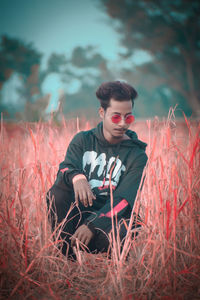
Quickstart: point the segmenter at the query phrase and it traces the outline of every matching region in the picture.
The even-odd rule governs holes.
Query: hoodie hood
[[[145,150],[147,146],[147,144],[138,139],[138,137],[135,131],[129,130],[126,131],[126,135],[131,139],[129,140],[124,140],[120,142],[117,144],[110,144],[105,138],[103,134],[103,122],[100,122],[97,126],[97,127],[93,129],[93,133],[99,141],[100,144],[105,146],[114,147],[119,144],[123,144],[123,146],[133,147],[134,146],[138,146],[142,149]]]

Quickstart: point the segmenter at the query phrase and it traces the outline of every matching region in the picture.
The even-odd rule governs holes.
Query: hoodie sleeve
[[[66,185],[68,185],[72,186],[72,180],[75,175],[79,174],[83,174],[85,175],[82,169],[82,165],[83,147],[83,132],[78,132],[80,133],[76,134],[70,143],[67,150],[64,161],[60,163],[55,184],[56,185],[62,188],[66,189]]]
[[[135,200],[140,183],[144,168],[146,164],[147,160],[147,156],[144,151],[133,163],[130,169],[124,175],[117,188],[113,193],[113,215],[116,216],[118,221],[122,218],[125,217],[131,213]],[[106,233],[110,231],[112,227],[111,210],[111,206],[110,199],[108,199],[107,203],[98,211],[95,212],[95,215],[91,215],[87,220],[86,223],[91,229],[98,228],[103,229]]]

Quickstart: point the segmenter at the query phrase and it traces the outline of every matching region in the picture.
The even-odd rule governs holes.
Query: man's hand
[[[97,199],[96,198],[96,197],[92,192],[91,188],[86,178],[83,174],[79,174],[74,177],[72,181],[75,195],[75,201],[78,205],[78,200],[80,200],[82,204],[86,207],[88,207],[88,205],[92,206],[93,204],[93,200]]]
[[[87,246],[92,238],[93,237],[93,233],[92,232],[88,227],[88,226],[84,224],[82,225],[76,230],[74,234],[71,238],[71,245],[72,247],[76,246],[76,241],[78,238],[79,242],[80,242]]]

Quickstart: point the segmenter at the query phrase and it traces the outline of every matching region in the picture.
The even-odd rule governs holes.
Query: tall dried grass
[[[87,130],[96,123],[83,120],[64,120],[60,126],[52,123],[20,123],[11,125],[1,122],[0,143],[1,160],[0,189],[0,293],[1,299],[134,299],[199,299],[200,289],[200,232],[199,228],[200,196],[200,122],[193,120],[177,121],[171,110],[167,119],[162,121],[157,119],[134,123],[133,128],[138,134],[140,139],[148,143],[147,153],[149,158],[144,174],[145,178],[143,189],[138,193],[134,211],[139,213],[143,220],[139,235],[135,238],[131,239],[128,233],[122,253],[118,239],[113,239],[111,233],[112,250],[111,259],[105,254],[92,254],[78,250],[76,263],[64,258],[55,245],[61,241],[53,238],[47,218],[46,207],[46,192],[54,182],[59,163],[63,160],[67,147],[73,135],[80,130]]]

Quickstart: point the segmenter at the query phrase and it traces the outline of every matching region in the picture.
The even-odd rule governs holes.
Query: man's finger
[[[89,205],[92,206],[93,204],[93,200],[97,199],[96,198],[96,197],[90,189],[89,195],[88,193],[88,197]]]
[[[85,196],[84,201],[84,206],[87,207],[88,207],[88,198],[89,197]]]
[[[80,239],[81,243],[85,244],[85,242],[87,238],[87,236],[83,235],[82,234],[81,241]]]
[[[71,239],[71,247],[74,247],[75,246],[75,242],[76,240],[73,236],[69,239]]]
[[[82,202],[82,204],[86,207],[88,207],[88,202],[86,198],[84,198]]]
[[[78,236],[76,237],[72,236],[74,237],[71,237],[71,247],[76,247],[78,242],[79,244],[81,241],[79,237]]]
[[[82,243],[84,243],[85,239],[85,237],[84,233],[79,233],[78,238],[78,240]]]
[[[87,237],[84,243],[87,247],[88,246],[90,239],[88,238]]]
[[[78,194],[75,190],[75,203],[78,204]]]
[[[78,235],[77,231],[70,237],[71,243],[71,245],[74,246],[76,245],[76,241],[78,237]]]
[[[87,207],[88,206],[87,195],[85,191],[82,191],[81,195],[80,200],[85,207]]]
[[[89,202],[89,206],[92,206],[93,205],[93,201],[91,197],[90,196],[88,200]]]
[[[84,206],[84,199],[82,191],[80,191],[79,194],[79,200]]]
[[[90,206],[94,205],[93,204],[93,200],[92,193],[88,193],[88,201]]]

